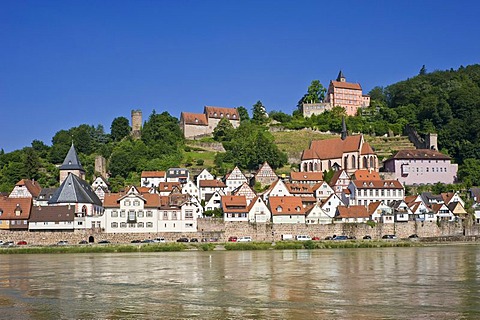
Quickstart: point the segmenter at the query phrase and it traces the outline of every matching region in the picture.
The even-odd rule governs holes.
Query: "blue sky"
[[[429,71],[450,69],[479,62],[480,50],[479,1],[163,1],[76,1],[72,0],[46,1],[3,0],[0,5],[0,147],[7,152],[29,146],[32,140],[39,139],[50,145],[52,136],[58,131],[82,124],[103,125],[108,133],[113,119],[121,115],[130,118],[131,109],[142,109],[145,120],[153,109],[179,117],[181,111],[202,112],[204,105],[232,107],[244,106],[248,109],[260,99],[269,111],[278,110],[291,113],[313,79],[319,79],[325,87],[342,69],[348,81],[359,82],[366,92],[376,86],[385,86],[416,75],[424,63]]]

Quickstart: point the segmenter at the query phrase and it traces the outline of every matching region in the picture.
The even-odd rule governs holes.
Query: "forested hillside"
[[[422,133],[435,132],[439,134],[439,146],[441,151],[452,156],[460,166],[459,179],[469,185],[480,185],[480,65],[471,65],[457,70],[426,72],[424,67],[416,77],[384,87],[375,87],[370,93],[372,102],[370,107],[362,110],[358,116],[346,118],[348,130],[373,135],[400,135],[407,123]],[[72,142],[74,143],[87,174],[88,181],[94,176],[94,161],[96,154],[107,158],[111,187],[115,191],[127,184],[137,184],[142,170],[159,170],[192,163],[179,127],[178,119],[165,112],[158,114],[153,112],[144,124],[140,140],[130,137],[129,119],[120,116],[113,120],[108,134],[101,125],[94,126],[83,124],[73,128],[60,130],[53,137],[50,146],[39,140],[32,141],[31,146],[8,153],[0,151],[0,191],[7,192],[13,188],[14,184],[23,178],[36,179],[43,187],[58,186],[58,171],[56,166],[62,162]],[[278,111],[266,112],[267,108],[259,100],[252,108],[252,120],[245,107],[238,108],[242,121],[240,128],[234,129],[226,120],[214,131],[214,139],[223,143],[227,153],[217,154],[213,171],[222,174],[234,164],[244,169],[254,170],[258,164],[268,161],[275,169],[286,165],[287,157],[274,142],[274,138],[268,131],[268,126],[279,126],[289,129],[311,128],[322,131],[340,132],[342,117],[346,114],[342,108],[336,107],[322,114],[304,118],[298,109],[291,115]],[[299,107],[304,100],[313,101],[321,99],[324,89],[318,81],[313,81],[307,92],[300,100]]]

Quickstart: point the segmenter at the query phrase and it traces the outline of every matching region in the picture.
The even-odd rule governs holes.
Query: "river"
[[[430,247],[344,249],[319,250],[178,252],[164,253],[0,255],[0,319],[480,319],[480,247],[476,245],[449,245]]]

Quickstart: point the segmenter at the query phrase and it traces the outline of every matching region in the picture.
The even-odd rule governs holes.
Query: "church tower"
[[[72,144],[63,163],[59,168],[60,176],[60,183],[61,185],[66,178],[70,172],[83,180],[85,179],[85,171],[82,166],[79,159],[76,151],[72,141]]]
[[[340,70],[338,75],[336,81],[342,82],[346,82],[346,78],[343,73],[342,70]]]

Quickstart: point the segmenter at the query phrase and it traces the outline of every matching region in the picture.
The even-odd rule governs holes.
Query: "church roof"
[[[75,175],[70,172],[67,177],[59,188],[55,192],[51,198],[49,199],[48,204],[69,203],[88,203],[97,205],[102,207],[102,202],[94,192],[89,184]]]
[[[346,79],[346,78],[343,73],[342,70],[340,70],[338,75],[337,77],[337,81],[341,81],[342,78]]]
[[[340,138],[335,138],[323,140],[313,140],[310,145],[310,148],[304,151],[302,155],[302,160],[317,159],[335,159],[342,158],[344,153],[361,151],[360,150],[362,138],[362,135],[357,135],[353,136],[348,136],[343,140]]]
[[[76,151],[74,147],[73,142],[65,158],[63,163],[60,167],[59,169],[62,170],[79,170],[84,171],[84,170],[79,159]]]

